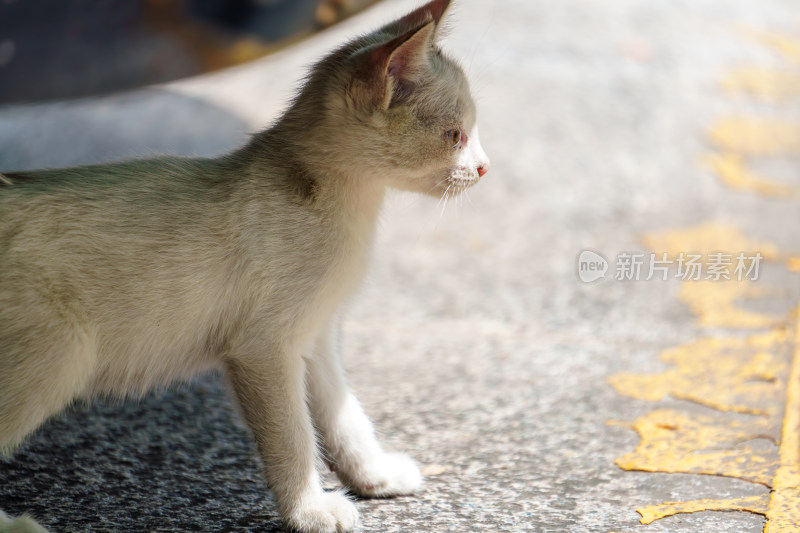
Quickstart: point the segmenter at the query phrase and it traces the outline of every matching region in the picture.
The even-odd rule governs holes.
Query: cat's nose
[[[477,168],[477,171],[480,177],[484,176],[488,171],[489,167],[488,163],[484,164],[483,164]]]

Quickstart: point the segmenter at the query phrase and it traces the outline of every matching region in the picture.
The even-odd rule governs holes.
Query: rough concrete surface
[[[450,532],[483,531],[674,533],[763,531],[764,516],[745,512],[684,514],[641,525],[636,508],[668,501],[732,498],[769,493],[769,488],[730,477],[623,471],[613,461],[636,447],[640,437],[624,424],[661,407],[707,415],[712,409],[670,396],[656,403],[621,396],[606,382],[622,371],[646,374],[665,370],[661,350],[735,328],[703,328],[680,295],[680,280],[581,282],[576,275],[577,254],[590,247],[612,260],[619,252],[645,250],[643,235],[713,222],[735,227],[756,242],[771,242],[781,253],[753,283],[767,295],[742,307],[786,317],[800,295],[798,274],[783,267],[785,257],[800,255],[799,195],[766,196],[725,186],[702,161],[714,147],[708,131],[723,117],[753,114],[800,124],[800,98],[760,99],[725,92],[719,83],[728,70],[744,65],[798,72],[800,57],[752,36],[758,31],[800,39],[800,13],[794,0],[623,0],[497,1],[457,0],[443,48],[465,64],[478,102],[482,142],[493,163],[488,176],[465,197],[438,206],[436,201],[397,194],[387,203],[369,281],[352,304],[342,328],[343,351],[351,383],[389,448],[411,453],[428,473],[423,493],[412,497],[358,501],[361,532]],[[77,405],[42,428],[16,456],[0,463],[0,507],[11,515],[29,512],[54,531],[282,531],[274,505],[259,475],[254,449],[216,375],[149,397],[140,403]],[[416,2],[386,2],[290,49],[238,68],[128,94],[0,109],[0,170],[74,164],[154,153],[213,155],[232,149],[280,113],[308,64],[341,41],[401,14]],[[797,188],[800,157],[791,147],[757,163],[762,172]],[[726,414],[746,424],[753,416]]]

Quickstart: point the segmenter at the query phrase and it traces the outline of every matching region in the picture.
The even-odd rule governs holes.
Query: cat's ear
[[[418,8],[402,19],[401,22],[408,20],[420,22],[430,16],[437,25],[438,25],[451,2],[451,0],[434,0]]]
[[[383,99],[385,107],[389,106],[395,91],[409,90],[423,78],[429,69],[428,57],[433,48],[433,41],[436,25],[435,20],[429,16],[422,24],[382,45],[371,52],[371,59],[377,68],[376,73],[379,77],[384,90]]]
[[[394,26],[410,28],[392,40],[373,51],[373,60],[382,67],[382,74],[395,82],[399,82],[403,80],[414,82],[428,65],[428,55],[433,47],[440,21],[450,4],[451,0],[434,0],[413,11],[398,21]]]
[[[357,76],[361,82],[361,100],[367,99],[373,106],[388,108],[393,101],[406,95],[424,78],[429,68],[429,54],[433,52],[437,29],[441,19],[450,3],[450,0],[434,0],[412,12],[401,19],[382,29],[381,33],[388,33],[395,36],[370,50],[364,59],[366,63]]]

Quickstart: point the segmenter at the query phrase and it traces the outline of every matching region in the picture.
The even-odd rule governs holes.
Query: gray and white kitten
[[[412,493],[422,485],[420,471],[408,456],[385,452],[376,440],[372,426],[345,381],[333,334],[338,310],[364,277],[379,211],[387,186],[439,196],[473,186],[490,165],[479,143],[475,109],[463,71],[436,46],[437,31],[450,0],[435,0],[373,33],[350,42],[317,63],[288,111],[269,129],[258,134],[242,149],[219,159],[161,158],[65,169],[0,174],[0,452],[9,453],[49,417],[77,399],[100,395],[137,396],[157,387],[218,367],[224,371],[258,447],[267,483],[287,524],[300,532],[332,532],[352,529],[357,521],[357,510],[342,492],[323,492],[314,462],[322,456],[347,488],[360,495],[387,496]]]

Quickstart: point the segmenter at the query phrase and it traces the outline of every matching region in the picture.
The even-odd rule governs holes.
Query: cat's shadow
[[[252,439],[238,422],[237,416],[219,376],[209,375],[188,386],[149,395],[140,401],[95,401],[91,405],[77,404],[52,420],[31,436],[23,448],[10,459],[0,460],[0,507],[11,515],[30,513],[52,531],[284,531],[270,494],[263,482]]]

